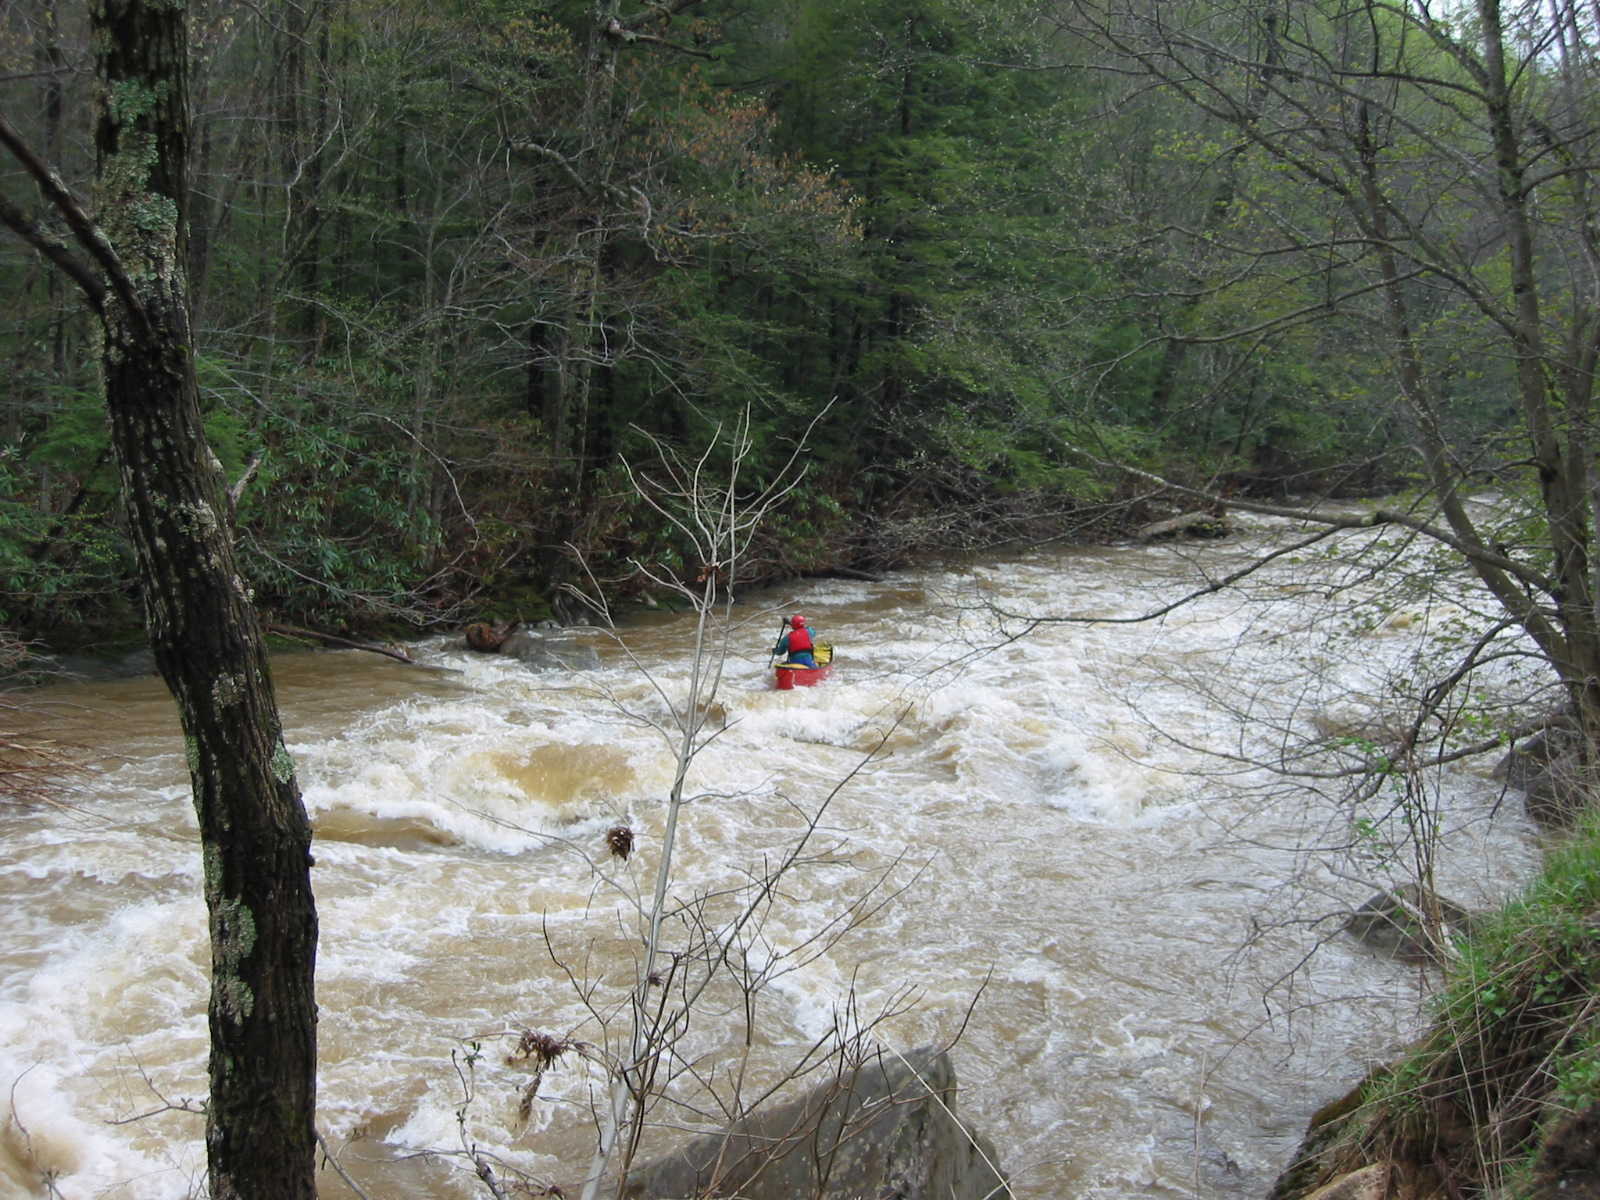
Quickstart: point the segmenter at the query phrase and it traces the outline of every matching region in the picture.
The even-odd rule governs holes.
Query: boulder
[[[1351,1161],[1339,1152],[1339,1148],[1354,1141],[1348,1134],[1353,1124],[1358,1122],[1365,1095],[1370,1086],[1388,1074],[1388,1068],[1376,1069],[1343,1096],[1326,1104],[1312,1116],[1303,1139],[1290,1162],[1278,1176],[1268,1194],[1267,1200],[1303,1200],[1331,1182],[1335,1182],[1369,1164],[1361,1160]]]
[[[1387,1200],[1391,1170],[1387,1163],[1375,1163],[1348,1173],[1310,1193],[1305,1200]]]
[[[476,622],[466,626],[464,631],[466,643],[469,649],[483,653],[494,653],[500,650],[509,634],[517,628],[518,622],[495,624],[484,622]]]
[[[680,1150],[633,1173],[623,1194],[629,1200],[679,1200],[691,1197],[737,1197],[741,1200],[857,1200],[1009,1200],[1012,1194],[989,1141],[965,1128],[955,1116],[956,1075],[946,1052],[922,1048],[901,1059],[878,1055],[789,1104],[760,1111],[719,1133],[698,1137]]]
[[[1415,883],[1409,883],[1397,888],[1377,893],[1353,913],[1342,927],[1365,946],[1387,956],[1410,962],[1439,961],[1439,947],[1426,935],[1424,915],[1436,912],[1445,935],[1465,933],[1471,915],[1462,907]]]
[[[516,657],[529,666],[539,669],[591,670],[600,666],[599,652],[593,645],[561,630],[536,630],[518,629],[505,637],[499,648],[499,653]]]
[[[1524,803],[1529,816],[1542,827],[1558,829],[1570,826],[1580,811],[1587,806],[1592,789],[1587,785],[1581,762],[1579,736],[1575,724],[1569,716],[1557,715],[1541,732],[1513,746],[1496,767],[1493,775],[1524,793]]]

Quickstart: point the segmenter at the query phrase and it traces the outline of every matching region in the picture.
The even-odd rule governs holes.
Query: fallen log
[[[1181,536],[1196,538],[1219,538],[1227,535],[1231,530],[1225,518],[1214,511],[1202,510],[1183,514],[1145,525],[1136,531],[1135,536],[1139,541],[1146,542]]]
[[[328,645],[380,654],[410,665],[418,665],[405,651],[390,646],[383,646],[358,642],[335,635],[307,629],[267,622],[264,627],[268,633],[303,640],[314,640]]]

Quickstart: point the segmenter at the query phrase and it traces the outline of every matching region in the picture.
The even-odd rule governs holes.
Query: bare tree
[[[1591,459],[1595,367],[1600,348],[1600,213],[1591,176],[1600,139],[1593,96],[1593,16],[1571,3],[1435,7],[1373,0],[1332,9],[1311,3],[1212,5],[1083,0],[1048,8],[1058,25],[1133,87],[1186,106],[1265,166],[1249,200],[1225,221],[1177,233],[1234,268],[1213,285],[1221,292],[1283,264],[1306,289],[1304,306],[1276,309],[1249,325],[1190,330],[1181,336],[1207,344],[1331,320],[1379,337],[1399,404],[1393,431],[1407,442],[1428,489],[1422,499],[1357,516],[1258,505],[1321,525],[1328,536],[1362,527],[1408,531],[1469,568],[1504,620],[1495,635],[1462,651],[1419,696],[1418,719],[1385,753],[1412,752],[1483,658],[1505,652],[1507,630],[1529,639],[1557,682],[1577,728],[1586,771],[1600,758],[1600,638],[1592,545],[1600,511]],[[1469,504],[1470,493],[1488,479],[1501,489],[1505,502],[1491,510]],[[1224,159],[1231,183],[1240,161],[1232,151]]]
[[[653,863],[633,823],[611,827],[599,854],[577,845],[603,894],[617,900],[625,934],[636,946],[631,978],[621,987],[591,973],[588,933],[575,942],[545,927],[546,950],[589,1016],[583,1028],[553,1032],[522,1028],[475,1035],[456,1063],[464,1098],[459,1152],[491,1195],[504,1194],[509,1179],[538,1186],[478,1146],[466,1125],[483,1044],[492,1035],[515,1042],[507,1061],[528,1069],[520,1103],[526,1115],[549,1068],[562,1057],[583,1060],[598,1074],[596,1146],[583,1178],[583,1196],[623,1195],[653,1131],[733,1127],[801,1080],[818,1076],[846,1092],[855,1073],[871,1056],[876,1028],[914,1000],[898,990],[868,1013],[852,993],[839,1002],[829,1028],[811,1034],[794,1059],[774,1066],[760,1053],[767,995],[779,982],[835,950],[848,934],[874,918],[921,875],[898,859],[873,867],[813,928],[784,932],[778,919],[803,873],[848,862],[848,847],[826,827],[830,807],[898,726],[893,721],[852,769],[811,802],[776,793],[772,824],[784,827],[780,845],[717,882],[684,878],[675,851],[687,808],[727,797],[692,790],[695,760],[723,733],[717,694],[736,637],[747,637],[752,620],[737,615],[732,606],[747,545],[762,520],[790,493],[805,469],[801,447],[771,482],[746,486],[741,478],[751,447],[748,415],[732,428],[719,430],[692,460],[654,438],[655,463],[628,469],[637,492],[679,536],[684,567],[634,562],[651,584],[685,604],[694,619],[687,681],[671,682],[635,657],[599,586],[580,595],[651,688],[644,701],[609,697],[624,720],[657,733],[675,765]],[[734,1177],[753,1168],[748,1149],[710,1172]],[[807,1134],[797,1130],[792,1140],[763,1152],[777,1158]]]

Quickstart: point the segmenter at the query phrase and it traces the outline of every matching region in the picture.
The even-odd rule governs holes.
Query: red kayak
[[[831,645],[819,644],[814,647],[813,654],[817,664],[813,667],[784,663],[775,667],[775,685],[778,690],[790,690],[797,686],[808,687],[816,685],[831,675],[833,667],[833,654]]]

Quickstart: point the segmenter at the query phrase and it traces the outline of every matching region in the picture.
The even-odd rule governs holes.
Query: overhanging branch
[[[0,197],[0,223],[9,228],[38,253],[80,287],[93,309],[98,313],[101,309],[107,288],[103,279],[86,260],[74,253],[72,247],[39,221],[28,216],[4,197]]]
[[[699,4],[703,0],[664,0],[657,2],[646,1],[645,7],[640,11],[625,17],[611,17],[604,31],[607,37],[622,43],[642,42],[660,45],[676,52],[710,60],[715,57],[711,52],[702,48],[673,41],[657,34],[644,32],[645,27],[652,24],[670,25],[674,16]]]
[[[103,307],[106,292],[113,289],[132,314],[142,313],[142,307],[133,292],[122,263],[101,230],[58,176],[43,161],[0,113],[0,144],[6,147],[36,183],[47,202],[61,215],[77,244],[100,270],[71,252],[70,247],[9,204],[0,205],[0,219],[80,286],[98,313]]]

